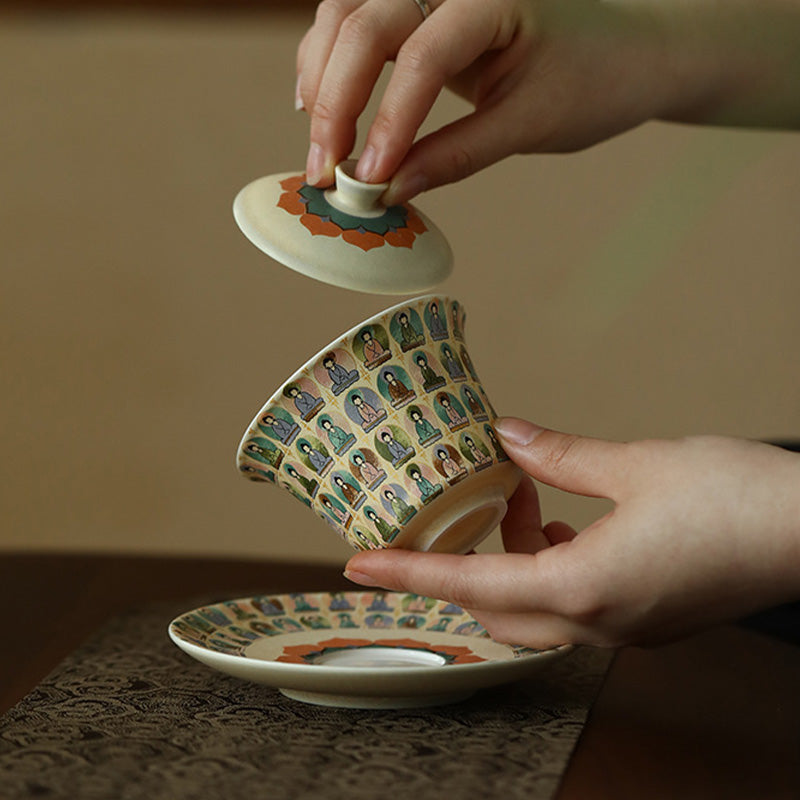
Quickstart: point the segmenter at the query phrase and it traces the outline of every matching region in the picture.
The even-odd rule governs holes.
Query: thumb
[[[510,458],[529,475],[542,482],[557,488],[582,495],[614,499],[628,460],[629,452],[626,444],[569,434],[542,428],[522,419],[508,417],[495,420],[494,426],[503,446]]]

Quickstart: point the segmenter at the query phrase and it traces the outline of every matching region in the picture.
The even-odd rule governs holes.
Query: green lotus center
[[[338,209],[329,203],[325,197],[324,190],[304,184],[298,194],[305,200],[306,212],[315,216],[332,221],[343,230],[359,230],[371,232],[384,237],[388,232],[403,229],[407,226],[408,209],[402,205],[387,207],[385,211],[381,216],[367,218],[352,216]]]

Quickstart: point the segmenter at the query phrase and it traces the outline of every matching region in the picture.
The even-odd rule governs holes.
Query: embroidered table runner
[[[460,704],[431,708],[385,711],[327,708],[297,703],[269,687],[247,683],[206,668],[179,651],[167,638],[166,625],[192,604],[144,608],[115,619],[68,658],[30,694],[0,719],[0,784],[3,800],[46,797],[61,800],[250,800],[255,797],[276,800],[373,800],[380,797],[413,797],[417,800],[450,796],[521,798],[539,800],[552,798],[613,656],[608,651],[580,648],[531,679],[482,691]]]

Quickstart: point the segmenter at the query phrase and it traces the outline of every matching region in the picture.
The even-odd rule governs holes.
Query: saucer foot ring
[[[385,710],[428,707],[453,704],[467,699],[474,694],[475,690],[441,694],[393,697],[389,696],[341,695],[281,688],[280,692],[288,698],[309,704],[331,707],[363,709]]]

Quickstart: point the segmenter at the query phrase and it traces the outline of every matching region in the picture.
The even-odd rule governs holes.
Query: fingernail
[[[378,585],[374,578],[364,573],[358,571],[346,569],[343,573],[345,577],[355,583],[372,586]]]
[[[355,174],[357,180],[368,183],[375,169],[377,159],[375,148],[368,144],[358,161]]]
[[[518,418],[499,418],[494,423],[494,427],[501,438],[510,443],[515,445],[522,446],[529,445],[544,429],[529,422]]]
[[[384,204],[388,206],[402,203],[412,198],[426,190],[428,186],[428,181],[425,175],[420,174],[416,174],[407,179],[399,178],[394,179],[387,190],[384,194],[383,199]]]
[[[306,169],[306,182],[312,186],[318,183],[322,179],[324,170],[325,160],[324,153],[320,145],[316,143],[311,143],[309,151]]]
[[[300,91],[300,85],[301,75],[298,75],[295,90],[295,96],[294,107],[296,111],[304,110],[305,106]]]

